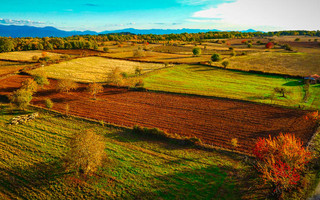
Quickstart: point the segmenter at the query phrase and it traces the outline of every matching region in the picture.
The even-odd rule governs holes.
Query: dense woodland
[[[244,38],[261,37],[282,36],[286,35],[315,36],[320,36],[320,30],[316,31],[288,31],[266,32],[218,32],[196,33],[169,34],[165,35],[157,35],[153,34],[143,35],[136,35],[129,33],[112,34],[102,35],[92,35],[74,36],[63,38],[52,37],[36,38],[27,37],[25,38],[10,38],[0,37],[0,52],[35,50],[69,49],[98,49],[98,45],[103,45],[103,42],[111,41],[122,42],[130,41],[134,43],[165,43],[169,44],[175,41],[192,42],[199,42],[210,39],[225,39]]]

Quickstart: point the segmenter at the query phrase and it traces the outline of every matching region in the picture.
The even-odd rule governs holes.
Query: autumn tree
[[[229,63],[228,61],[223,61],[222,64],[224,68],[228,68],[226,67],[230,64]]]
[[[61,92],[65,92],[67,93],[71,90],[75,90],[78,86],[78,84],[72,80],[68,79],[60,79],[59,81],[58,79],[57,90]]]
[[[15,91],[10,95],[9,94],[9,99],[12,104],[13,104],[18,108],[23,110],[26,109],[32,99],[32,95],[33,93],[29,90],[22,88],[19,89]]]
[[[38,85],[34,79],[29,78],[25,80],[21,83],[21,88],[29,91],[33,93],[35,93],[37,91],[38,87]]]
[[[211,56],[211,60],[214,62],[220,61],[221,59],[221,58],[220,54],[215,53]]]
[[[34,80],[37,84],[43,88],[45,85],[49,85],[50,83],[48,79],[47,80],[47,75],[43,72],[39,73],[38,73],[34,75],[33,76]]]
[[[194,48],[193,51],[192,51],[194,56],[200,56],[201,54],[201,48]]]
[[[87,88],[87,91],[94,96],[94,99],[96,99],[96,94],[97,94],[103,91],[103,87],[102,84],[94,83],[90,83]]]
[[[75,133],[71,138],[68,143],[70,149],[67,153],[65,157],[65,161],[66,167],[68,171],[74,171],[79,172],[85,174],[89,174],[95,171],[101,164],[105,156],[105,144],[104,137],[95,133],[91,130],[87,130],[81,132]]]
[[[304,148],[303,144],[300,139],[296,138],[293,134],[280,134],[279,136],[272,138],[270,135],[269,138],[258,138],[252,153],[256,156],[258,162],[257,164],[257,168],[260,173],[262,178],[267,182],[272,184],[274,187],[274,192],[282,193],[282,191],[289,190],[297,186],[306,167],[313,157],[311,153],[308,149]]]
[[[11,39],[2,37],[0,37],[0,53],[3,52],[8,52],[14,50],[14,44]]]
[[[122,85],[123,81],[123,76],[121,74],[122,72],[119,67],[117,67],[115,68],[108,73],[108,76],[107,83],[117,85],[115,86],[119,86]]]

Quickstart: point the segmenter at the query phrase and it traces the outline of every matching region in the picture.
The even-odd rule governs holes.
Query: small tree
[[[285,95],[289,92],[285,89],[287,88],[280,88],[276,87],[275,89],[274,87],[274,92],[278,93],[282,95],[281,97],[285,97],[283,98],[287,97]]]
[[[194,48],[193,51],[192,51],[194,56],[200,56],[201,54],[201,48]]]
[[[71,90],[75,90],[78,86],[78,84],[72,80],[68,79],[61,79],[60,81],[59,79],[57,86],[57,90],[61,92],[67,92],[67,93]]]
[[[75,133],[69,141],[68,145],[70,148],[66,155],[65,160],[67,170],[71,171],[75,170],[76,171],[84,174],[88,174],[94,172],[101,163],[105,155],[105,150],[104,152],[105,146],[104,137],[95,133],[91,130],[87,130],[87,131]]]
[[[253,47],[252,46],[252,44],[250,43],[246,46],[249,48]]]
[[[34,80],[42,89],[45,85],[49,85],[50,83],[48,79],[47,80],[47,75],[44,73],[39,73],[34,75],[33,76]]]
[[[121,74],[121,71],[119,67],[114,68],[112,71],[111,70],[108,74],[108,78],[107,82],[110,84],[115,84],[113,85],[119,86],[123,84],[123,78]]]
[[[90,83],[87,88],[87,91],[94,96],[94,99],[96,99],[96,94],[97,94],[103,91],[103,86],[101,84],[95,83]]]
[[[214,62],[220,61],[221,59],[221,58],[220,54],[215,53],[211,56],[211,60]]]
[[[51,99],[46,99],[45,102],[46,107],[50,109],[53,107],[53,103]]]
[[[30,91],[22,88],[15,91],[9,96],[9,99],[11,103],[12,103],[20,109],[25,110],[30,103],[30,102],[32,99],[32,94],[34,94]]]
[[[21,83],[21,88],[29,91],[33,93],[35,93],[36,92],[38,88],[38,84],[34,81],[34,79],[29,78],[27,79]]]
[[[108,47],[104,47],[103,50],[105,52],[109,52],[109,48]]]
[[[228,61],[223,61],[222,64],[224,68],[228,68],[226,67],[230,64],[229,63]]]

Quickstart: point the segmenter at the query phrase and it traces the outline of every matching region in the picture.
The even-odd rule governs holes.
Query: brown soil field
[[[4,61],[0,61],[0,78],[9,74],[14,73],[20,70],[21,69],[26,68],[24,67],[29,66],[33,64],[26,63],[14,62]]]
[[[80,57],[80,55],[91,56],[99,55],[99,53],[101,52],[92,50],[76,49],[69,50],[61,49],[57,49],[55,50],[51,50],[47,52],[49,52],[63,54],[75,55],[79,55]]]
[[[56,81],[50,80],[51,84],[47,88],[40,91],[35,95],[32,104],[40,106],[44,106],[44,100],[50,98],[54,103],[53,109],[61,112],[65,112],[66,105],[69,104],[69,114],[98,120],[102,120],[109,123],[131,127],[137,124],[146,127],[155,127],[173,134],[177,134],[185,136],[195,136],[199,138],[206,144],[229,149],[233,149],[230,139],[237,138],[239,146],[235,149],[245,153],[251,153],[252,149],[257,138],[277,135],[281,132],[286,133],[293,133],[298,137],[306,144],[311,138],[316,125],[314,121],[304,119],[307,111],[289,109],[230,100],[226,100],[205,98],[147,92],[130,91],[126,89],[114,88],[105,88],[103,93],[97,95],[97,100],[93,100],[91,96],[85,92],[85,85],[82,85],[76,92],[62,93],[57,93],[55,89]],[[0,81],[0,95],[7,94],[17,88],[27,76],[13,76]]]

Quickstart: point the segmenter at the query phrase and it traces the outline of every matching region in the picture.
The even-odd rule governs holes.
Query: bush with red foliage
[[[245,39],[240,42],[243,44],[247,42],[247,39]]]
[[[256,157],[258,161],[257,168],[265,182],[271,183],[274,187],[276,192],[280,192],[285,190],[289,190],[293,188],[299,183],[301,175],[305,169],[306,164],[308,164],[312,158],[312,154],[308,149],[304,148],[302,143],[300,139],[296,138],[293,134],[282,134],[275,138],[260,138],[258,139],[254,148],[253,153]]]
[[[271,42],[269,42],[266,44],[266,48],[270,49],[274,47],[274,44]]]

